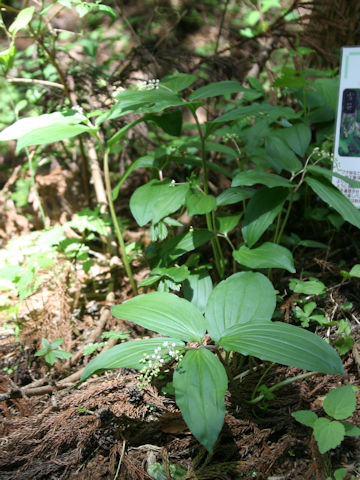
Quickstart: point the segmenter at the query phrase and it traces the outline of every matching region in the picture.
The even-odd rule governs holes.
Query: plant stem
[[[293,191],[290,198],[287,210],[285,216],[284,220],[282,222],[281,227],[279,230],[275,239],[275,243],[278,244],[280,243],[285,228],[290,214],[293,203],[295,192],[296,191]]]
[[[114,226],[117,239],[119,243],[121,256],[124,267],[130,281],[131,286],[134,294],[137,295],[138,291],[137,287],[132,271],[128,256],[126,252],[126,248],[125,244],[121,230],[116,214],[112,197],[112,193],[111,186],[109,169],[108,158],[109,152],[107,148],[103,153],[104,171],[104,175],[106,192],[108,201],[109,208],[111,216]]]
[[[276,363],[271,363],[265,370],[263,374],[262,374],[253,391],[251,398],[254,399],[256,394],[262,382],[267,374],[270,370],[275,364]]]
[[[272,392],[277,389],[292,383],[296,381],[304,379],[314,375],[318,375],[320,373],[316,372],[308,372],[303,374],[302,374],[285,380],[274,385],[267,390],[270,392]],[[249,404],[254,404],[258,403],[265,398],[263,393],[255,398],[251,399],[252,400],[245,402]]]
[[[214,212],[209,212],[205,214],[208,229],[213,232],[214,236],[211,242],[214,255],[215,264],[217,272],[221,280],[224,276],[225,270],[225,262],[223,254],[217,234],[215,226],[215,217]],[[199,134],[201,143],[201,156],[203,176],[203,188],[206,195],[208,195],[209,188],[208,183],[208,173],[206,155],[206,148],[205,137],[203,132],[195,109],[191,108],[191,112],[195,120]]]

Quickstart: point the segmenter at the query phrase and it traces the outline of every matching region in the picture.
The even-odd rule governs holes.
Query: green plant
[[[3,371],[9,375],[11,375],[18,369],[18,365],[14,365],[13,367],[5,367],[4,366]]]
[[[345,480],[345,478],[348,478],[348,480],[356,480],[354,476],[348,477],[347,476],[348,471],[347,468],[341,468],[337,469],[333,472],[334,480]],[[332,480],[332,478],[331,477],[327,477],[326,480]]]
[[[347,421],[338,421],[347,419],[351,417],[355,411],[356,407],[356,393],[359,389],[350,385],[346,385],[334,389],[327,394],[323,402],[323,408],[328,417],[318,417],[315,412],[308,410],[300,410],[291,414],[297,421],[313,429],[313,434],[318,446],[320,453],[324,454],[340,445],[346,436],[360,436],[360,428]],[[334,474],[335,479],[340,479],[345,478],[347,469],[338,469]]]
[[[165,465],[156,462],[149,465],[147,469],[147,474],[151,475],[154,480],[162,480],[181,479],[187,471],[185,469],[177,465],[173,464],[168,465],[167,469]]]
[[[176,401],[191,431],[208,450],[212,451],[223,424],[225,411],[224,396],[229,382],[233,382],[229,362],[233,351],[245,356],[251,355],[265,360],[294,366],[305,369],[333,373],[344,373],[341,361],[333,349],[321,339],[308,331],[284,323],[271,321],[275,306],[275,292],[269,280],[262,273],[242,272],[233,275],[218,284],[210,293],[204,316],[193,304],[170,293],[158,292],[138,296],[112,309],[114,315],[160,333],[166,337],[122,343],[105,352],[90,362],[83,373],[82,381],[101,369],[128,367],[139,369],[146,381],[158,374],[163,364],[174,359],[178,362],[173,379]],[[206,330],[211,338],[205,337]]]
[[[102,339],[110,339],[123,340],[128,338],[130,333],[126,332],[119,332],[112,330],[107,332],[103,332],[101,336]],[[106,343],[104,342],[98,342],[94,343],[90,343],[85,346],[82,351],[83,355],[90,355],[96,351],[104,347]]]
[[[54,365],[57,359],[67,359],[72,357],[72,353],[58,349],[62,344],[64,340],[63,338],[58,338],[51,342],[45,338],[42,338],[42,349],[38,350],[35,354],[36,357],[40,356],[44,356],[45,361],[50,365]]]

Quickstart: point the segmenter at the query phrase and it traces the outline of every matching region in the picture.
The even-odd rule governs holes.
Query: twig
[[[219,43],[222,32],[226,14],[229,2],[229,0],[226,0],[222,13],[221,19],[220,22],[219,29],[218,33],[214,50],[214,55],[217,55],[217,51],[219,46]]]
[[[60,84],[60,83],[44,80],[39,79],[23,78],[11,77],[7,77],[7,81],[10,83],[17,83],[34,84],[38,84],[50,87],[58,88],[64,90],[65,90],[64,85]]]
[[[103,307],[100,316],[99,322],[96,328],[92,333],[85,344],[90,344],[95,342],[97,338],[101,335],[107,322],[111,319],[112,315],[108,307]],[[83,354],[83,348],[79,351],[72,357],[71,362],[72,365],[76,364],[79,359]],[[114,301],[114,293],[110,292],[106,298],[106,302],[110,302],[111,305]]]
[[[118,465],[115,476],[114,475],[114,480],[117,480],[117,478],[119,474],[123,458],[124,458],[125,449],[126,441],[124,440],[123,442],[121,454]]]

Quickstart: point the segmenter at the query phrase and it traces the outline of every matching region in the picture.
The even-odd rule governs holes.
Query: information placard
[[[360,47],[344,47],[342,50],[342,57],[339,96],[334,151],[334,164],[333,171],[352,179],[360,181]],[[347,183],[339,178],[333,177],[333,183],[356,207],[360,208],[360,188],[353,188]]]

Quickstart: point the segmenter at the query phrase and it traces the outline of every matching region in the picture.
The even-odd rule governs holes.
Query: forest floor
[[[225,424],[212,456],[194,439],[184,422],[172,396],[162,393],[165,380],[138,391],[136,371],[125,369],[108,372],[78,385],[80,374],[90,357],[81,353],[86,344],[101,341],[102,332],[112,330],[128,332],[133,339],[145,334],[141,328],[111,317],[110,306],[131,297],[130,287],[119,262],[100,252],[88,274],[59,258],[57,270],[54,266],[33,294],[21,302],[17,316],[20,333],[13,329],[3,310],[0,329],[0,412],[2,421],[0,427],[0,480],[81,479],[121,479],[180,478],[179,472],[167,477],[171,465],[185,469],[187,479],[250,479],[277,480],[294,479],[323,480],[338,467],[346,467],[355,478],[360,478],[360,441],[349,437],[329,455],[320,455],[310,429],[296,422],[290,413],[302,409],[311,409],[321,415],[323,398],[333,388],[342,384],[359,385],[360,358],[359,339],[360,306],[358,293],[359,279],[339,283],[339,261],[347,256],[345,247],[329,259],[329,251],[323,251],[314,258],[313,250],[298,249],[295,262],[299,270],[312,268],[313,274],[327,285],[333,285],[319,302],[328,316],[334,318],[337,305],[352,302],[352,308],[347,314],[351,322],[354,347],[342,357],[346,372],[346,377],[316,374],[278,389],[274,398],[252,407],[227,395]],[[44,358],[34,356],[42,338],[64,338],[63,348],[73,353],[72,359],[57,361],[52,368],[44,362]],[[273,367],[262,381],[269,387],[304,372],[279,365]],[[241,392],[244,398],[250,398],[266,367],[260,364],[242,377]],[[279,308],[286,322],[292,319],[292,308],[297,302],[297,295],[286,294]],[[20,304],[17,296],[4,292],[1,299],[3,304]],[[137,280],[144,278],[149,271],[140,263],[135,263]],[[147,472],[148,465],[158,462],[162,471],[152,478]],[[333,331],[318,328],[316,333],[333,338]],[[278,288],[285,290],[286,278],[279,277]],[[351,420],[359,425],[360,416],[358,411]],[[116,279],[114,291],[109,290],[112,279]],[[116,344],[116,340],[109,340],[106,347]]]

